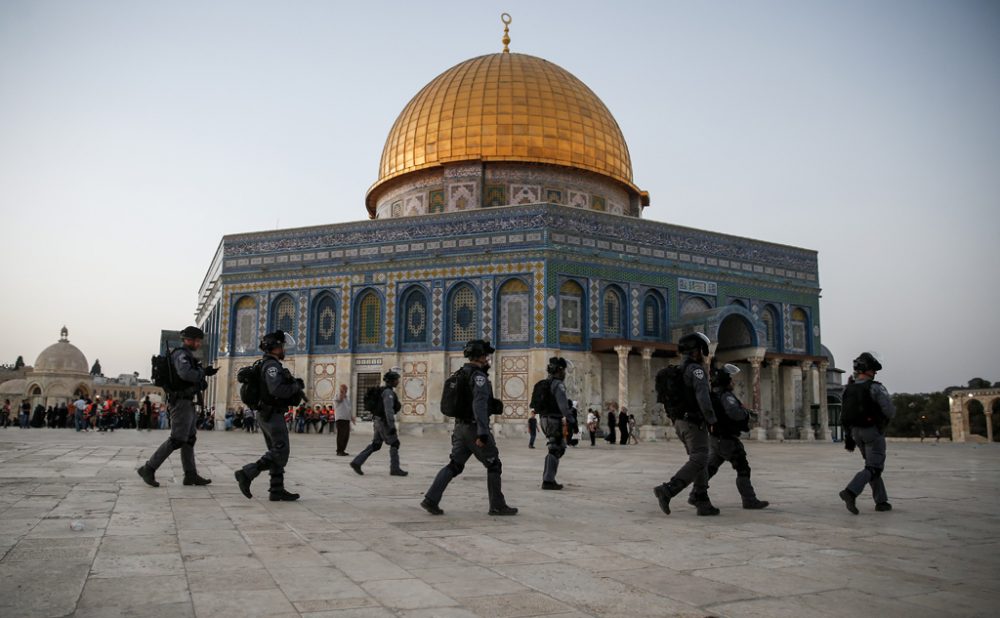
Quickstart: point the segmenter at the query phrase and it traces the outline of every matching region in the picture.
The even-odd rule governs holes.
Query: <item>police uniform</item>
[[[198,476],[193,449],[197,439],[197,416],[194,406],[194,401],[207,386],[205,370],[187,347],[182,347],[172,351],[170,361],[175,375],[181,384],[181,388],[166,393],[169,406],[170,432],[169,438],[160,445],[143,467],[139,468],[138,473],[149,485],[158,486],[154,479],[153,474],[173,451],[180,449],[185,485],[201,485],[211,482]]]
[[[407,472],[401,469],[399,457],[400,442],[394,414],[400,411],[401,405],[393,387],[389,385],[389,381],[398,381],[399,376],[393,372],[389,372],[395,376],[395,380],[387,380],[386,385],[381,391],[382,407],[382,415],[375,413],[373,417],[373,441],[353,459],[350,465],[358,474],[363,474],[361,467],[372,453],[381,449],[383,442],[389,444],[390,450],[390,474],[394,476],[408,476]]]
[[[451,440],[452,446],[449,463],[440,470],[426,494],[421,506],[433,514],[443,514],[438,506],[445,490],[452,479],[461,474],[469,458],[475,456],[486,468],[490,515],[512,515],[517,513],[517,509],[508,506],[501,488],[502,465],[497,446],[489,428],[489,406],[493,396],[492,387],[486,369],[468,362],[461,371],[468,377],[468,385],[472,392],[471,413],[462,418],[457,418]],[[477,444],[477,438],[483,445]]]
[[[698,515],[716,515],[720,512],[711,503],[708,496],[708,482],[709,434],[707,426],[716,424],[716,418],[712,404],[708,377],[703,365],[688,354],[683,369],[685,404],[683,417],[673,421],[676,434],[686,448],[688,459],[669,481],[655,488],[654,493],[663,512],[670,515],[669,500],[693,483],[692,501],[697,508]],[[697,335],[703,338],[703,355],[707,355],[708,347],[707,339],[702,335]],[[696,335],[688,335],[679,342],[683,346],[686,340]]]
[[[742,499],[743,509],[763,509],[770,503],[758,499],[750,479],[751,471],[745,448],[740,438],[741,431],[748,426],[749,413],[737,397],[726,387],[714,389],[713,404],[718,401],[717,421],[714,434],[710,435],[710,453],[707,466],[708,478],[712,478],[723,464],[728,461],[737,473],[736,485]],[[694,505],[696,497],[693,491],[688,501]]]
[[[235,473],[241,490],[250,499],[249,483],[266,469],[270,475],[269,497],[270,501],[295,500],[300,495],[287,492],[284,486],[284,469],[288,462],[290,454],[289,433],[283,413],[288,407],[298,405],[302,396],[302,386],[282,364],[278,358],[270,354],[265,354],[261,366],[261,376],[264,388],[262,402],[258,409],[257,424],[265,440],[267,451],[258,461],[246,465]]]
[[[840,495],[850,512],[858,514],[854,499],[860,495],[866,485],[870,485],[877,511],[887,511],[891,509],[882,475],[886,458],[885,425],[896,415],[888,390],[879,382],[862,375],[844,389],[842,408],[842,418],[845,430],[845,446],[853,452],[855,444],[864,459],[865,467],[857,473]]]
[[[564,420],[569,428],[574,421],[566,393],[566,389],[563,380],[552,377],[549,387],[557,406],[557,410],[545,410],[541,417],[541,424],[542,430],[547,439],[547,446],[548,452],[545,458],[543,473],[543,488],[550,489],[561,489],[562,486],[556,483],[556,474],[558,469],[559,461],[566,451],[566,441],[563,429]]]

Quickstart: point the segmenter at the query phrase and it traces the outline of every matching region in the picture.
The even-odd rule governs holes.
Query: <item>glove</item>
[[[209,377],[213,376],[217,374],[219,370],[219,368],[211,366],[204,368],[205,375]]]
[[[851,433],[847,432],[845,435],[844,441],[845,449],[849,452],[854,452],[856,448],[856,444],[854,439]]]

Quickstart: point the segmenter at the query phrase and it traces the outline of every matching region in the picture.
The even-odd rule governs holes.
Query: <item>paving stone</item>
[[[382,605],[396,609],[411,609],[437,607],[457,605],[456,601],[445,595],[426,583],[417,579],[410,579],[406,580],[394,580],[372,581],[362,584],[363,588]]]

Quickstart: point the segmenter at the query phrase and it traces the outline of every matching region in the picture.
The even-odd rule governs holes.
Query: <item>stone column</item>
[[[623,408],[628,407],[628,357],[631,347],[623,345],[613,347],[618,355],[618,395],[617,399],[619,413]]]
[[[819,372],[818,378],[819,394],[819,402],[820,407],[819,414],[819,421],[820,425],[817,439],[829,442],[831,438],[829,423],[829,413],[827,397],[827,372],[829,365],[828,361],[823,361],[818,364]]]
[[[985,409],[985,403],[984,408],[986,423],[987,436],[987,440],[990,444],[993,442],[992,412],[992,409]]]
[[[641,348],[642,368],[642,417],[637,418],[637,425],[649,424],[651,416],[651,412],[652,402],[650,401],[652,388],[651,360],[654,350],[653,348]]]
[[[747,359],[751,367],[751,404],[752,410],[758,414],[758,422],[756,426],[751,428],[750,435],[751,439],[762,440],[766,438],[766,433],[763,425],[764,421],[764,415],[762,411],[762,402],[760,380],[760,370],[763,360],[763,356],[752,356]]]
[[[783,408],[781,402],[780,375],[780,367],[781,363],[780,359],[769,359],[767,363],[770,370],[771,384],[771,408],[766,415],[766,429],[771,439],[782,441],[784,440],[784,431],[781,426],[783,422]]]
[[[803,361],[801,364],[802,378],[802,419],[799,439],[804,440],[814,440],[815,434],[812,422],[812,413],[811,408],[814,397],[813,385],[812,381],[814,365],[812,361]]]

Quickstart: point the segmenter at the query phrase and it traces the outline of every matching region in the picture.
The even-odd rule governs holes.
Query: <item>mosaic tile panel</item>
[[[590,332],[592,336],[596,336],[600,331],[600,280],[591,278],[589,282],[590,314]]]
[[[559,204],[563,204],[564,191],[561,189],[546,188],[544,191],[544,201],[548,203]]]
[[[504,407],[503,417],[517,419],[528,418],[530,391],[533,385],[529,384],[528,369],[528,355],[508,356],[504,355],[500,363],[500,397],[503,401]]]
[[[432,312],[432,345],[436,347],[441,345],[442,339],[442,311],[443,289],[439,281],[433,289],[432,298],[433,307]]]
[[[511,186],[511,194],[509,203],[516,205],[537,203],[541,201],[541,187],[529,185],[517,185],[515,184]]]
[[[596,211],[602,212],[605,211],[605,198],[600,196],[594,195],[591,198],[591,208]]]
[[[420,361],[404,362],[402,367],[401,386],[399,390],[402,407],[402,414],[410,416],[424,416],[427,412],[428,368],[428,362]]]
[[[429,207],[428,209],[429,213],[441,213],[445,211],[446,202],[445,195],[445,191],[442,189],[438,189],[429,191]]]
[[[447,211],[462,211],[475,206],[476,190],[476,183],[453,183],[448,186],[448,200]]]
[[[488,207],[502,206],[507,204],[506,193],[506,189],[505,185],[499,184],[486,184],[484,187],[484,193],[483,206]]]
[[[493,341],[493,301],[494,279],[491,277],[484,277],[481,281],[482,315],[483,315],[482,324],[482,338]]]
[[[631,330],[633,338],[638,338],[640,333],[640,318],[639,301],[640,291],[635,287],[631,287],[630,291],[631,319]]]

